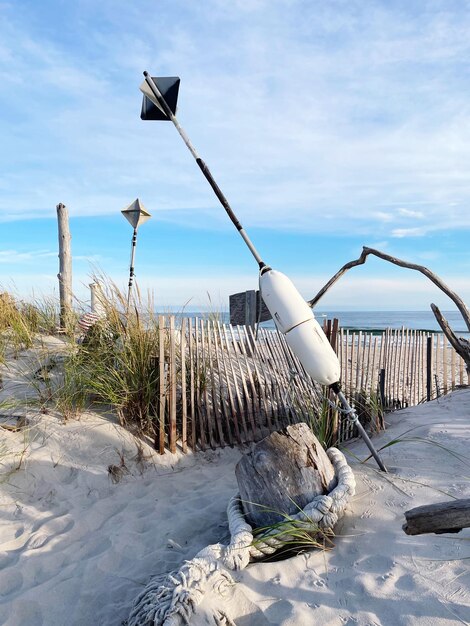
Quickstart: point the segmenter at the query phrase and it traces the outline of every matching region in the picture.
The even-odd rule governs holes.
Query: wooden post
[[[100,283],[94,282],[89,285],[90,289],[90,297],[91,295],[90,306],[91,312],[101,317],[106,317],[106,312],[105,297],[102,291]]]
[[[249,326],[254,328],[256,324],[256,290],[250,290],[246,291],[245,310],[245,325]]]
[[[432,371],[432,337],[427,335],[426,362],[426,396],[427,402],[431,400]]]
[[[384,408],[388,407],[387,406],[385,398],[385,377],[386,371],[383,367],[380,371],[379,376],[379,390],[381,403]]]
[[[59,253],[59,271],[58,275],[59,283],[60,309],[60,330],[66,330],[72,319],[72,306],[73,302],[72,289],[72,267],[71,244],[71,237],[69,228],[68,209],[64,204],[60,203],[57,206]]]

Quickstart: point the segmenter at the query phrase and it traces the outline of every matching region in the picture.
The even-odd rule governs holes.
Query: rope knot
[[[288,534],[299,527],[313,535],[320,529],[333,528],[356,490],[354,476],[343,455],[337,448],[329,448],[326,453],[333,465],[337,484],[329,494],[316,496],[302,511],[288,516],[284,529],[277,527],[254,538],[251,526],[245,520],[242,503],[238,494],[230,499],[227,509],[227,513],[231,539],[229,545],[217,544],[208,546],[202,550],[190,561],[185,562],[178,571],[163,577],[154,577],[137,599],[128,621],[128,626],[180,626],[188,623],[197,606],[201,601],[206,589],[210,587],[222,591],[234,582],[228,570],[240,570],[245,568],[251,560],[264,557],[271,554],[288,543],[295,542],[295,531],[292,535]]]

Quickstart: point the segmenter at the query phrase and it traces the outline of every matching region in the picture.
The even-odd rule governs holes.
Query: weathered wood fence
[[[321,389],[304,373],[301,365],[278,333],[260,329],[256,338],[250,327],[226,325],[218,321],[198,318],[184,318],[176,325],[174,317],[159,316],[160,337],[158,361],[160,386],[158,405],[158,430],[155,445],[162,454],[167,446],[174,453],[178,442],[182,450],[230,445],[258,440],[273,430],[301,420],[307,421],[321,408]]]
[[[337,442],[349,439],[355,435],[348,422],[340,419],[336,411],[330,411],[325,421],[325,391],[308,376],[279,333],[260,328],[256,336],[251,327],[226,325],[216,319],[186,318],[176,320],[174,316],[159,316],[159,354],[155,356],[159,374],[159,392],[156,404],[156,428],[155,447],[163,454],[167,448],[174,453],[178,446],[182,451],[221,447],[258,440],[273,430],[298,421],[307,421],[325,428],[327,422],[331,440]],[[446,392],[467,381],[463,363],[442,335],[406,330],[388,330],[379,335],[340,329],[335,319],[326,326],[325,330],[341,361],[343,386],[350,400],[357,404],[367,398],[381,399],[384,407],[390,409],[413,405]]]
[[[352,399],[356,393],[364,391],[366,395],[378,393],[385,409],[391,410],[414,405],[435,398],[469,382],[463,359],[457,354],[443,334],[401,328],[403,329],[388,329],[379,335],[368,332],[353,332],[339,329],[337,351],[341,363],[343,385]]]

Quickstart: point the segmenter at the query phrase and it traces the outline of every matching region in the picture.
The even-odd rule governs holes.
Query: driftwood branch
[[[461,337],[459,338],[454,334],[447,321],[443,316],[439,309],[435,304],[431,304],[431,308],[434,314],[439,325],[446,336],[454,348],[460,355],[464,350],[470,354],[470,342],[464,338]]]
[[[453,291],[435,274],[426,267],[421,265],[407,262],[377,250],[367,247],[363,247],[362,253],[358,259],[349,262],[344,265],[308,303],[313,308],[325,294],[349,269],[365,263],[369,255],[373,255],[398,266],[420,272],[430,280],[453,301],[460,312],[469,332],[470,332],[470,311],[462,299]],[[431,304],[431,308],[442,330],[458,354],[464,359],[468,373],[470,373],[470,342],[463,338],[458,338],[454,333],[438,308],[435,304]]]
[[[470,527],[470,499],[460,499],[455,501],[439,503],[417,507],[405,512],[406,523],[403,526],[404,532],[409,535],[415,535],[429,533],[433,533],[440,534],[450,532],[459,532],[464,528]]]

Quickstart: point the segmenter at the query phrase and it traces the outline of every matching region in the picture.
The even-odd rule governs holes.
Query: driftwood
[[[417,507],[405,512],[406,523],[403,526],[404,532],[409,535],[416,535],[428,533],[442,534],[443,533],[454,533],[459,532],[464,528],[470,527],[470,499],[460,499],[453,501],[439,503]]]
[[[235,470],[244,511],[247,520],[255,529],[277,523],[285,519],[282,514],[295,514],[305,507],[317,495],[329,493],[336,483],[333,467],[321,444],[304,422],[286,427],[283,431],[273,433],[253,446],[251,452],[244,455],[237,465]]]
[[[418,271],[427,277],[432,282],[452,300],[460,312],[469,332],[470,332],[470,311],[462,299],[443,282],[439,277],[424,266],[407,262],[377,250],[367,247],[363,247],[362,253],[358,259],[349,262],[344,265],[308,303],[311,307],[315,306],[333,284],[335,284],[340,277],[353,267],[364,264],[369,255],[373,255],[384,260],[401,267]],[[441,329],[456,351],[464,360],[468,374],[470,375],[470,342],[464,338],[458,338],[450,327],[447,321],[443,316],[439,309],[435,304],[431,304],[431,308]]]
[[[72,274],[71,235],[70,235],[68,211],[67,207],[60,202],[57,206],[59,251],[59,271],[58,275],[59,285],[60,307],[60,328],[63,330],[67,329],[72,319],[73,313]]]

